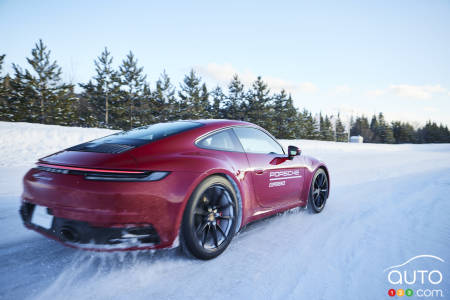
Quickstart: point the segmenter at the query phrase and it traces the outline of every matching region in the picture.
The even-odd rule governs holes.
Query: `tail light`
[[[37,163],[37,169],[49,172],[65,174],[78,175],[84,176],[86,180],[109,181],[126,181],[130,182],[153,181],[157,181],[163,179],[170,174],[170,172],[164,171],[139,171],[117,170],[96,169],[75,167],[65,166]]]

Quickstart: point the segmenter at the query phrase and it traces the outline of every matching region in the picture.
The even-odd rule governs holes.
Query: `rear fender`
[[[207,178],[211,176],[217,175],[225,177],[233,186],[237,195],[238,205],[239,210],[238,215],[238,223],[236,227],[236,231],[239,231],[245,222],[248,215],[245,212],[252,208],[246,207],[245,197],[248,197],[251,190],[247,183],[240,181],[234,174],[229,171],[225,169],[213,169],[203,173],[197,177],[195,181],[191,184],[184,200],[182,206],[177,217],[176,226],[176,231],[179,232],[185,208],[191,196],[194,192],[198,185]]]

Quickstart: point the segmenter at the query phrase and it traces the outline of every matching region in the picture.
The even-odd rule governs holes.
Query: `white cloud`
[[[352,90],[348,85],[339,85],[341,86],[336,86],[333,92],[333,94],[338,95],[345,95],[349,94]]]
[[[431,113],[438,112],[438,109],[435,107],[424,107],[424,111],[429,112],[433,112]]]
[[[317,91],[318,89],[318,87],[314,84],[310,82],[304,82],[299,84],[299,90],[305,92],[309,93],[313,93]]]
[[[388,88],[384,89],[380,89],[368,91],[367,95],[376,97],[384,95],[390,93],[402,97],[406,98],[423,99],[430,99],[434,95],[439,94],[446,93],[450,94],[446,89],[442,87],[438,84],[434,85],[420,85],[398,84],[391,84]]]
[[[233,75],[237,74],[244,85],[248,87],[256,80],[257,76],[256,74],[248,70],[241,72],[236,69],[230,64],[222,64],[210,63],[205,66],[198,66],[195,68],[200,74],[216,81],[226,86],[232,79]],[[274,91],[281,91],[282,89],[292,93],[298,92],[311,93],[318,91],[318,87],[314,84],[310,82],[305,82],[297,83],[279,78],[275,77],[266,76],[262,79],[267,83],[269,88]]]
[[[442,88],[439,84],[435,85],[427,85],[419,86],[403,84],[398,85],[392,85],[388,88],[395,94],[404,97],[410,98],[427,99],[431,98],[433,94],[438,93],[442,93],[446,92],[446,89]]]
[[[236,71],[235,70],[230,64],[219,65],[214,63],[211,63],[205,66],[199,66],[195,68],[201,73],[208,76],[208,75],[214,79],[221,82],[224,81],[230,80],[230,79]]]
[[[385,94],[386,94],[386,90],[376,89],[377,90],[372,90],[367,92],[367,95],[370,96],[376,97],[381,96]]]

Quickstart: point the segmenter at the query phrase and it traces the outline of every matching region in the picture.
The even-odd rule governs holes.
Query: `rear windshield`
[[[202,126],[202,123],[185,121],[179,121],[175,122],[165,123],[160,123],[141,127],[137,128],[127,131],[120,132],[108,137],[110,138],[115,137],[129,139],[135,139],[144,140],[148,142],[153,141],[160,139],[179,133]]]
[[[121,132],[108,136],[89,142],[77,145],[67,149],[67,151],[77,151],[103,153],[121,153],[151,142],[176,134],[202,126],[203,124],[198,122],[182,121],[175,121],[177,122],[165,123],[160,123],[141,127],[126,131]]]

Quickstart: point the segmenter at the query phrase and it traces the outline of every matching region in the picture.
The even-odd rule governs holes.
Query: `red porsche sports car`
[[[24,177],[24,187],[20,212],[25,226],[70,246],[93,250],[122,250],[167,248],[177,246],[180,242],[183,249],[197,258],[206,259],[214,258],[224,251],[237,231],[250,222],[298,206],[307,206],[310,212],[322,212],[329,194],[330,181],[328,169],[324,163],[311,157],[300,155],[300,150],[294,146],[289,146],[287,154],[273,136],[265,130],[251,123],[228,120],[197,120],[154,124],[118,133],[72,147],[43,158]]]

